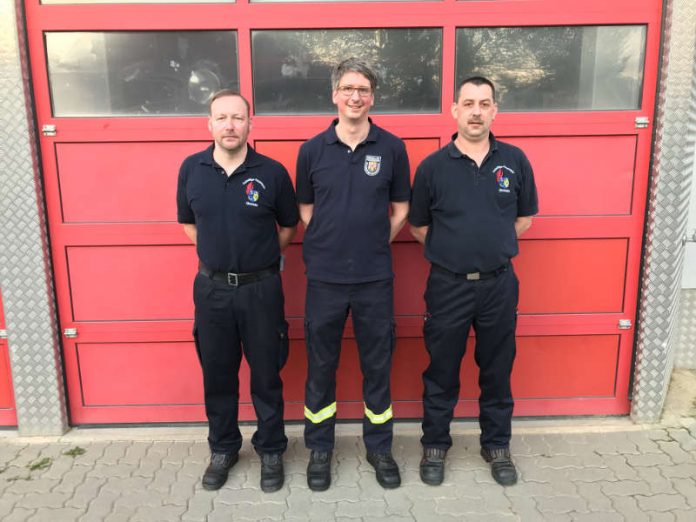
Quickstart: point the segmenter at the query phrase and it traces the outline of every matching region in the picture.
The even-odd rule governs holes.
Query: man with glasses
[[[280,254],[294,236],[299,218],[292,183],[286,169],[279,163],[256,152],[247,142],[251,126],[248,101],[239,94],[229,89],[215,94],[210,101],[208,127],[215,142],[210,147],[185,159],[179,173],[177,197],[178,219],[187,235],[196,246],[199,262],[193,293],[195,308],[194,338],[203,373],[205,406],[209,424],[210,463],[202,478],[203,489],[218,490],[226,482],[230,468],[237,462],[242,439],[238,424],[239,378],[238,374],[243,353],[249,365],[251,395],[259,426],[252,438],[252,445],[261,458],[261,490],[271,492],[280,489],[284,482],[282,455],[287,446],[283,417],[284,406],[280,373],[288,357],[288,327],[284,317],[284,299],[279,271]]]
[[[510,381],[516,350],[515,333],[519,284],[510,261],[518,252],[518,237],[529,228],[538,209],[537,195],[532,168],[524,153],[516,147],[496,140],[489,130],[497,112],[494,84],[485,77],[472,77],[459,84],[451,111],[458,129],[450,143],[426,158],[418,167],[414,182],[409,220],[413,236],[425,246],[425,257],[432,263],[425,294],[426,313],[423,333],[430,361],[423,375],[424,391],[423,400],[424,412],[420,477],[428,485],[443,483],[445,455],[452,444],[450,425],[459,396],[461,363],[471,325],[476,333],[475,360],[479,368],[479,413],[481,457],[490,464],[494,481],[506,486],[517,483],[517,473],[509,452],[513,403]]]
[[[390,244],[405,223],[410,198],[409,164],[404,144],[400,139],[374,124],[367,115],[375,100],[376,75],[364,61],[349,57],[332,70],[333,103],[337,106],[338,116],[327,129],[301,146],[297,162],[297,193],[301,220],[305,227],[303,253],[307,274],[305,328],[308,362],[308,372],[305,394],[305,445],[311,450],[307,474],[308,486],[315,491],[327,490],[331,481],[331,461],[335,438],[336,408],[336,372],[339,360],[342,336],[347,315],[351,313],[363,377],[364,416],[363,421],[363,438],[367,452],[367,461],[375,468],[377,481],[383,488],[397,488],[401,481],[398,467],[392,456],[393,416],[390,392],[391,359],[395,341],[393,313],[393,279]]]

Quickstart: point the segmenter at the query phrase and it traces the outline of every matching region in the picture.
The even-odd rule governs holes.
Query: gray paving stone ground
[[[418,424],[396,424],[394,453],[402,471],[403,487],[387,491],[378,486],[364,455],[358,424],[339,424],[332,487],[324,493],[313,493],[307,488],[305,474],[307,451],[303,448],[301,426],[288,426],[290,445],[285,457],[286,485],[278,493],[264,494],[259,487],[259,463],[249,444],[253,427],[244,427],[245,442],[237,465],[232,469],[228,483],[218,492],[203,491],[199,482],[208,458],[204,427],[164,428],[75,429],[61,438],[20,438],[13,431],[0,432],[0,521],[148,521],[185,521],[189,522],[250,521],[478,521],[696,521],[696,420],[693,416],[672,418],[669,423],[637,426],[626,419],[515,421],[512,450],[521,476],[518,485],[504,489],[493,482],[487,465],[478,454],[478,429],[473,422],[454,423],[455,445],[448,454],[445,483],[437,488],[422,484],[418,475],[420,430]]]
[[[675,370],[661,424],[635,425],[629,419],[514,420],[511,448],[521,477],[517,486],[502,488],[492,480],[488,466],[479,455],[477,424],[470,422],[454,422],[452,428],[455,443],[447,458],[445,483],[438,487],[425,486],[418,476],[420,426],[414,423],[398,423],[395,428],[394,455],[402,471],[402,486],[395,490],[382,490],[365,458],[358,424],[339,424],[331,489],[317,494],[307,488],[305,473],[308,454],[303,445],[301,425],[288,425],[289,447],[285,457],[286,484],[280,491],[266,495],[259,488],[259,461],[249,444],[254,427],[244,427],[245,444],[225,486],[215,493],[203,490],[199,481],[209,459],[205,427],[89,429],[74,429],[64,436],[53,438],[21,438],[12,430],[0,431],[0,521],[113,522],[342,521],[346,522],[469,521],[696,522],[696,372]]]

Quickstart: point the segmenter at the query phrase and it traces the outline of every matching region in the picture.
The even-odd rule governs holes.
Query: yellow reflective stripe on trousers
[[[393,418],[393,412],[391,404],[386,411],[380,414],[376,414],[373,412],[365,404],[365,414],[372,424],[382,424],[388,421]]]
[[[306,405],[304,408],[304,413],[305,417],[313,423],[316,424],[320,423],[330,418],[335,415],[337,410],[336,401],[330,405],[322,409],[316,413],[313,413]]]

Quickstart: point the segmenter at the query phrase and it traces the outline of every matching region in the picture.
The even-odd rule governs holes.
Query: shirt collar
[[[257,166],[261,164],[261,157],[250,144],[247,143],[247,154],[243,162],[237,170],[245,170],[249,168]],[[213,153],[215,144],[213,143],[204,151],[200,161],[201,164],[211,166],[216,164],[213,158]]]
[[[454,158],[459,158],[464,156],[460,150],[456,147],[455,143],[458,133],[455,132],[452,136],[451,140],[448,144],[447,149],[450,156]],[[497,145],[497,141],[495,137],[491,131],[489,137],[490,148],[489,155],[498,149]]]
[[[337,136],[335,128],[339,121],[336,117],[332,122],[329,127],[324,133],[324,140],[326,144],[334,144],[340,142]],[[376,142],[379,130],[379,129],[372,121],[368,116],[368,121],[370,125],[369,131],[367,136],[364,142]]]

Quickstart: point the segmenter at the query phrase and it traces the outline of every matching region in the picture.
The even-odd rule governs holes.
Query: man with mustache
[[[405,224],[410,193],[409,166],[404,143],[397,137],[374,124],[367,115],[375,100],[376,75],[363,61],[351,57],[338,64],[332,72],[333,103],[337,106],[338,116],[325,131],[304,143],[300,149],[297,164],[297,192],[301,218],[306,230],[302,247],[307,273],[305,324],[308,365],[305,399],[305,444],[311,451],[307,474],[308,486],[315,491],[326,490],[330,485],[332,452],[334,447],[336,414],[336,372],[339,360],[342,336],[347,314],[351,312],[362,372],[364,405],[363,438],[367,452],[367,461],[374,467],[378,483],[385,488],[397,488],[401,481],[398,467],[392,456],[393,414],[390,393],[391,358],[395,342],[393,311],[393,276],[389,243]]]
[[[538,212],[537,195],[532,168],[524,153],[516,147],[496,140],[489,129],[497,113],[495,87],[491,81],[480,76],[465,79],[459,86],[450,111],[457,124],[457,132],[449,144],[425,159],[418,167],[414,181],[409,218],[412,234],[425,248],[425,256],[432,263],[425,294],[426,307],[424,338],[431,361],[424,373],[422,457],[420,468],[421,479],[430,486],[443,483],[446,453],[451,446],[450,425],[459,396],[461,363],[471,325],[476,333],[475,360],[479,368],[479,414],[481,456],[490,463],[493,478],[501,485],[514,485],[517,481],[517,473],[509,452],[513,406],[510,379],[516,349],[515,332],[518,297],[518,282],[510,261],[518,252],[517,238],[531,226],[532,216]]]
[[[251,127],[249,104],[237,91],[221,90],[210,101],[208,127],[215,142],[210,147],[185,159],[180,169],[177,196],[178,219],[187,235],[196,246],[199,262],[193,293],[195,308],[194,338],[203,373],[206,412],[209,422],[210,463],[202,478],[203,489],[217,490],[226,482],[230,468],[237,462],[242,439],[238,424],[239,374],[242,353],[249,364],[251,395],[258,422],[252,443],[261,460],[261,490],[271,492],[280,489],[284,482],[282,455],[287,447],[283,417],[284,406],[280,373],[288,357],[287,324],[284,317],[284,299],[279,271],[281,252],[294,236],[299,218],[293,186],[286,169],[279,163],[257,152],[246,143]]]

